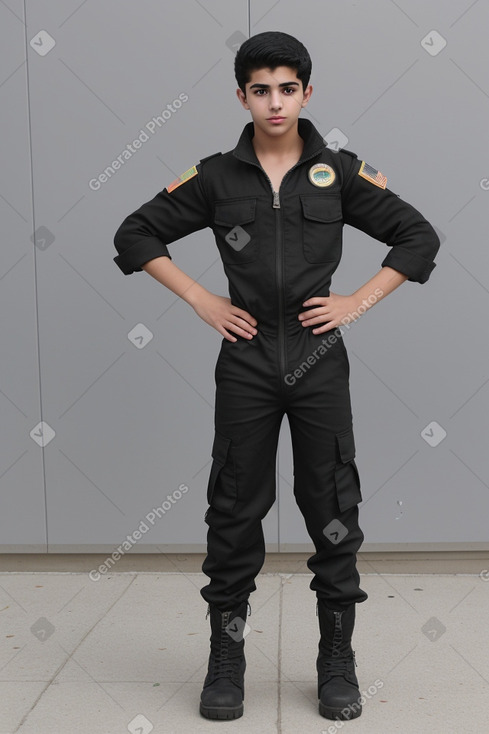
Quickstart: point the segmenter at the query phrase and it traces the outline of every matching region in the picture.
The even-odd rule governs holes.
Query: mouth
[[[277,122],[285,120],[285,117],[279,116],[274,116],[266,119],[269,121]]]

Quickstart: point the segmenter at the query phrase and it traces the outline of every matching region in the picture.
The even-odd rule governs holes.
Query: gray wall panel
[[[143,273],[125,279],[113,262],[113,236],[122,219],[201,157],[234,144],[235,132],[226,141],[219,119],[232,127],[233,117],[227,110],[229,95],[235,93],[231,66],[234,53],[223,42],[235,31],[237,12],[224,3],[215,3],[206,10],[189,1],[176,6],[145,3],[136,8],[132,3],[82,8],[70,17],[63,3],[51,4],[51,22],[57,45],[35,65],[32,76],[32,105],[37,134],[33,136],[34,170],[49,168],[48,178],[36,188],[38,207],[56,238],[39,265],[41,353],[46,420],[57,433],[46,452],[49,548],[54,549],[80,548],[103,549],[119,543],[143,523],[148,528],[138,546],[155,549],[176,546],[203,547],[207,529],[203,521],[212,436],[213,406],[213,367],[221,337],[199,321],[189,307]],[[181,267],[211,289],[225,293],[226,284],[215,246],[207,231],[175,244],[172,251]],[[112,177],[96,188],[92,182],[143,129],[148,138]],[[177,112],[159,124],[153,119],[183,93],[189,97]],[[153,336],[140,350],[128,337],[135,327]],[[202,14],[194,30],[185,26],[184,43],[177,42],[186,18]],[[203,114],[212,105],[216,126],[203,125]],[[32,24],[41,26],[44,12],[32,5]],[[276,511],[267,519],[273,543],[277,532]],[[244,123],[240,108],[234,107],[234,130]],[[168,502],[182,485],[189,488],[177,502]],[[147,519],[159,505],[166,512],[161,518]],[[247,5],[242,5],[241,20],[246,25]]]
[[[486,214],[489,194],[486,135],[488,120],[487,44],[488,4],[461,0],[422,2],[306,0],[299,5],[291,0],[144,2],[26,2],[26,26],[20,0],[0,4],[2,36],[1,115],[3,129],[0,204],[4,232],[0,278],[0,315],[4,349],[2,386],[0,551],[93,551],[113,549],[144,522],[148,527],[132,551],[204,550],[207,527],[203,521],[213,432],[214,366],[222,337],[199,319],[190,307],[143,272],[126,278],[114,263],[113,235],[123,219],[205,155],[232,148],[250,115],[236,101],[232,47],[251,32],[282,29],[302,39],[313,57],[313,99],[301,115],[310,118],[325,137],[336,127],[348,138],[343,145],[387,174],[389,187],[424,213],[443,237],[436,267],[427,285],[406,283],[344,332],[351,366],[351,389],[358,464],[362,480],[361,519],[366,538],[364,548],[443,547],[459,543],[488,545],[485,518],[489,509],[487,344],[485,318],[489,295]],[[277,466],[278,500],[264,522],[269,550],[312,549],[292,491],[292,460],[288,421],[283,419]],[[350,293],[376,273],[388,248],[349,226],[345,230],[344,257],[331,285],[333,292]],[[169,245],[176,264],[215,293],[227,294],[226,281],[210,229]],[[149,138],[98,188],[90,184],[143,130]],[[160,126],[145,127],[182,93],[189,99]],[[183,484],[189,489],[151,524],[146,517]],[[423,437],[424,428],[435,420],[448,435],[433,448]],[[42,419],[46,424],[44,449],[29,435]],[[152,334],[138,349],[130,335]],[[447,41],[439,48],[434,29]],[[37,248],[30,239],[37,229]]]
[[[34,551],[46,549],[45,507],[42,451],[37,440],[31,437],[31,430],[39,437],[39,424],[41,420],[36,300],[36,251],[31,240],[34,228],[29,143],[29,112],[23,3],[19,0],[0,6],[1,71],[0,80],[0,122],[2,133],[0,143],[1,154],[0,213],[2,224],[2,253],[0,269],[0,329],[2,346],[0,400],[2,420],[0,426],[0,492],[2,509],[0,513],[0,534],[2,549],[6,551],[19,544]]]
[[[349,141],[342,144],[387,174],[389,187],[424,213],[441,234],[442,244],[433,276],[426,285],[406,283],[344,332],[351,365],[350,379],[358,464],[364,501],[360,506],[366,549],[380,543],[391,544],[469,542],[487,543],[488,466],[482,445],[487,438],[487,341],[481,319],[488,297],[487,257],[482,242],[488,193],[481,181],[487,176],[485,139],[488,120],[488,94],[483,30],[489,19],[488,4],[480,3],[471,8],[464,2],[399,3],[307,2],[298,16],[295,3],[284,0],[278,4],[252,3],[252,33],[273,29],[286,31],[304,39],[313,59],[313,98],[302,114],[309,116],[326,139],[331,128],[339,128]],[[349,226],[345,230],[343,261],[333,279],[332,292],[349,294],[374,275],[387,251],[386,247]],[[283,439],[279,448],[282,463],[280,491],[281,547],[310,542],[302,522],[290,522],[297,510],[291,491],[291,442]],[[433,420],[448,433],[437,446],[430,446],[421,435]],[[447,45],[434,57],[426,51],[421,39],[437,44],[433,29],[446,39]]]

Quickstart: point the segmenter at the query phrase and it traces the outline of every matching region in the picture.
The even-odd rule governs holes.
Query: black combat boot
[[[355,604],[353,603],[340,612],[327,608],[327,600],[319,598],[317,602],[317,613],[319,617],[320,634],[319,653],[317,660],[319,713],[329,719],[349,720],[360,716],[362,708],[360,701],[361,697],[355,672],[355,654],[351,647],[351,639],[353,631],[355,618]]]
[[[249,603],[246,599],[238,605],[225,611],[220,611],[215,605],[209,604],[206,619],[210,612],[211,631],[209,663],[200,702],[200,713],[207,719],[235,719],[241,717],[243,713],[244,685],[244,676],[246,665],[244,653],[244,634]]]

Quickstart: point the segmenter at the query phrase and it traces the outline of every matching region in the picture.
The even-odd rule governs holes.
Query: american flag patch
[[[367,180],[383,189],[386,189],[387,178],[379,171],[368,164],[363,160],[358,174]]]
[[[167,187],[167,192],[169,193],[199,173],[194,165],[193,167],[184,172]]]

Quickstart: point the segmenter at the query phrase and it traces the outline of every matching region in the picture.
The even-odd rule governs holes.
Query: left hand
[[[304,327],[309,327],[315,325],[322,325],[317,327],[312,330],[314,334],[319,334],[333,329],[341,325],[349,323],[357,319],[354,318],[357,305],[356,300],[352,295],[348,296],[344,296],[330,292],[330,297],[313,297],[304,301],[303,306],[309,307],[307,311],[301,312],[298,317]],[[316,308],[309,308],[314,305]]]

